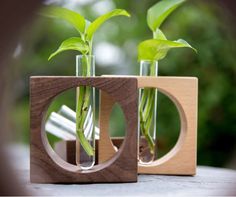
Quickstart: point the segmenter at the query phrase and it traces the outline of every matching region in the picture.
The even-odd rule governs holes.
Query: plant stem
[[[90,156],[93,156],[94,154],[94,149],[86,138],[84,134],[84,125],[86,118],[88,114],[91,87],[86,86],[82,86],[78,88],[77,89],[77,100],[76,119],[76,129],[77,137],[78,137],[81,144],[86,153]],[[84,53],[82,61],[82,76],[91,76],[90,68],[91,66],[91,62],[90,57],[92,56],[86,56]]]
[[[153,139],[150,134],[150,130],[152,125],[152,121],[155,116],[155,115],[153,112],[154,105],[155,99],[156,90],[152,88],[145,88],[142,90],[143,92],[141,95],[141,99],[139,107],[140,123],[140,129],[142,134],[145,138],[146,139],[151,153],[154,154],[155,150],[155,143]],[[151,76],[155,76],[155,63],[154,60],[151,64],[150,72],[149,75]]]

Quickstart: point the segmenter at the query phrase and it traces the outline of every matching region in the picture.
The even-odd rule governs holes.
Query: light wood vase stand
[[[181,125],[180,135],[176,144],[171,151],[161,158],[148,165],[144,165],[138,164],[138,174],[154,174],[177,175],[196,175],[196,163],[197,141],[197,118],[198,96],[198,79],[193,77],[135,77],[138,81],[138,88],[156,88],[171,99],[175,105],[179,113]],[[109,118],[115,101],[107,94],[102,92],[101,95],[101,102],[100,113],[103,117],[100,120],[100,128],[101,130],[99,144],[99,163],[108,160],[116,151],[110,139],[109,132]]]

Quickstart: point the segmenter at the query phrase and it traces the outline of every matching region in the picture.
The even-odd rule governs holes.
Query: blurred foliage
[[[230,22],[228,13],[214,3],[199,0],[197,1],[189,1],[168,18],[162,28],[168,39],[183,38],[198,50],[197,55],[190,50],[184,49],[171,51],[165,59],[159,62],[159,75],[166,76],[196,76],[199,80],[198,143],[198,165],[225,166],[230,159],[235,149],[236,135],[236,93],[235,89],[236,81],[236,65],[235,61],[236,47],[236,39],[233,35],[233,26]],[[31,27],[26,30],[17,48],[22,49],[20,55],[16,52],[13,63],[15,68],[10,75],[16,80],[12,88],[12,92],[15,104],[11,111],[14,126],[18,137],[26,143],[29,139],[29,94],[28,90],[29,76],[34,75],[75,75],[75,58],[76,52],[65,52],[50,62],[47,61],[49,54],[54,51],[60,42],[66,38],[76,35],[76,31],[63,22],[46,18],[39,16]],[[63,5],[78,11],[86,16],[86,18],[94,19],[106,6],[111,9],[118,8],[127,9],[132,15],[131,19],[121,18],[108,22],[97,32],[94,45],[98,47],[101,43],[109,43],[118,48],[122,56],[114,57],[114,61],[109,65],[96,61],[96,75],[109,74],[139,74],[139,68],[137,60],[137,44],[141,41],[152,37],[146,22],[146,10],[157,1],[152,0],[144,1],[109,0],[97,1],[89,0],[87,4],[78,5],[68,3],[74,1],[59,1],[57,5]],[[175,143],[178,137],[179,129],[179,120],[177,111],[173,103],[165,96],[158,93],[158,126],[161,155],[167,152]],[[115,111],[112,119],[110,128],[117,128],[122,113]],[[55,98],[60,100],[49,110],[58,110],[60,105],[64,100],[73,107],[73,99]],[[106,58],[108,54],[99,52],[100,59]],[[111,134],[118,136],[122,126]]]

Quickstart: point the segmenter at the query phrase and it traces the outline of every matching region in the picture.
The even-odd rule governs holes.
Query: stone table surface
[[[236,196],[236,171],[234,170],[202,166],[198,166],[196,176],[174,176],[152,175],[139,175],[137,183],[102,184],[31,184],[29,180],[29,151],[27,147],[13,145],[7,149],[10,153],[11,157],[18,163],[15,167],[16,171],[20,178],[22,186],[26,189],[33,195],[62,195],[67,196],[71,195],[84,196],[155,196],[159,195],[164,196],[187,196],[191,195],[198,196],[212,196],[227,195]]]

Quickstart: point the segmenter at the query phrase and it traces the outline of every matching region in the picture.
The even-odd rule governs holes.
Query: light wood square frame
[[[30,77],[30,115],[31,121],[30,125],[31,129],[30,150],[30,178],[32,183],[83,183],[106,182],[137,182],[137,98],[137,80],[129,78],[117,78],[91,77],[87,78],[77,77]],[[45,117],[48,107],[54,98],[61,93],[69,89],[78,87],[79,86],[89,86],[97,88],[106,93],[120,104],[126,119],[126,136],[121,148],[114,157],[107,161],[94,167],[90,170],[82,171],[76,166],[68,163],[61,159],[53,150],[49,144],[44,129]]]
[[[197,137],[197,119],[198,97],[198,79],[194,77],[139,77],[131,76],[137,78],[138,82],[138,88],[156,88],[170,98],[175,105],[179,113],[181,125],[180,134],[176,145],[166,155],[149,165],[138,165],[138,174],[154,174],[177,175],[196,175]],[[100,112],[102,116],[100,120],[100,129],[101,129],[99,145],[99,162],[105,161],[109,158],[116,152],[110,139],[109,132],[109,120],[112,109],[115,102],[110,96],[105,93],[101,93],[101,103]]]

